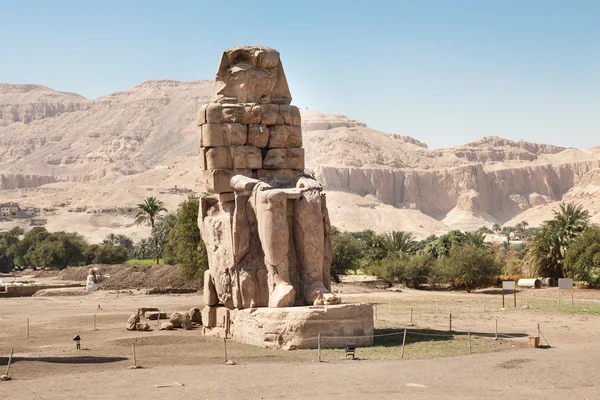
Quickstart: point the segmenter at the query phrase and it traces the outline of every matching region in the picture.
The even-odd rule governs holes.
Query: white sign
[[[558,285],[559,289],[561,289],[572,290],[574,285],[573,279],[561,278],[559,278],[558,281]]]
[[[503,281],[502,284],[502,289],[507,290],[515,290],[516,286],[516,282],[514,281]]]

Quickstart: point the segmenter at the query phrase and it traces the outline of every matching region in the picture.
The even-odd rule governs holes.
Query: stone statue
[[[198,223],[208,251],[209,269],[205,275],[205,301],[208,306],[223,305],[230,309],[265,307],[287,307],[297,305],[313,305],[318,298],[318,304],[336,304],[341,300],[331,292],[329,275],[332,256],[329,218],[322,186],[312,177],[304,173],[304,150],[302,146],[301,118],[298,108],[290,105],[291,96],[278,51],[269,48],[256,46],[244,46],[227,50],[223,53],[217,74],[211,102],[200,110],[198,120],[203,177],[207,190],[214,195],[201,198]]]

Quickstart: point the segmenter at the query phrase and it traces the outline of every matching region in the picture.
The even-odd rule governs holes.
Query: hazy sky
[[[0,0],[0,35],[2,42],[0,61],[0,82],[42,84],[57,90],[75,92],[92,99],[116,91],[122,91],[150,79],[200,80],[213,79],[222,50],[241,44],[268,45],[280,51],[295,104],[330,113],[341,113],[379,130],[412,136],[434,147],[457,145],[489,135],[582,148],[600,146],[600,1],[552,0],[394,1],[199,1],[91,1],[28,1]]]

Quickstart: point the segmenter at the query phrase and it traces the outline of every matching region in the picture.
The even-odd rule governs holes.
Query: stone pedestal
[[[237,310],[228,310],[223,307],[206,307],[203,311],[203,321],[214,321],[212,326],[206,325],[203,330],[204,334],[223,338],[227,329],[227,337],[237,342],[245,343],[273,349],[313,349],[318,347],[317,335],[321,335],[321,348],[343,348],[347,344],[352,343],[362,347],[373,345],[373,334],[374,330],[373,309],[370,304],[349,303],[335,305],[275,308],[262,307]],[[209,314],[215,315],[210,319]]]

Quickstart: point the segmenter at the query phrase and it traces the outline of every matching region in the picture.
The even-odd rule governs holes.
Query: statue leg
[[[270,294],[269,299],[269,307],[286,307],[293,306],[295,301],[295,290],[290,282],[288,254],[289,248],[289,229],[287,219],[287,194],[276,190],[268,190],[262,191],[256,190],[256,200],[258,232],[264,254],[265,264],[267,268]]]
[[[296,241],[298,257],[300,262],[301,268],[300,276],[305,304],[309,305],[313,303],[321,292],[325,300],[331,297],[330,290],[324,285],[324,272],[323,268],[325,252],[324,244],[325,242],[325,231],[324,227],[320,191],[316,190],[308,190],[303,192],[303,196],[297,200],[295,208],[295,217],[294,232]]]

